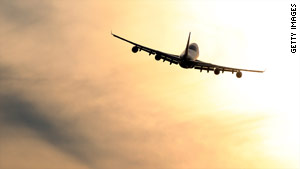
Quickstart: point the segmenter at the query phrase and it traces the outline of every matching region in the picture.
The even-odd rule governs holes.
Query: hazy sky
[[[172,0],[166,1],[128,0],[108,1],[88,0],[84,1],[58,0],[49,1],[29,0],[0,0],[0,168],[7,169],[117,169],[122,168],[141,169],[231,169],[238,168],[261,169],[275,169],[300,168],[299,130],[299,91],[300,65],[299,54],[290,54],[290,1],[220,1]],[[111,36],[110,31],[133,41],[168,53],[179,54],[184,50],[189,32],[191,31],[191,42],[197,42],[200,49],[200,60],[233,67],[267,70],[264,74],[252,73],[244,73],[242,78],[238,79],[230,73],[217,75],[196,70],[186,70],[174,65],[155,61],[154,57],[142,52],[135,54],[131,52],[132,45]]]

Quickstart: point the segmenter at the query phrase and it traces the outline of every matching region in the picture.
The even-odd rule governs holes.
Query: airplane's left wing
[[[135,52],[140,51],[142,50],[149,53],[149,55],[155,55],[155,59],[158,60],[162,59],[170,62],[170,64],[175,63],[173,64],[178,64],[178,63],[180,59],[178,55],[175,55],[166,53],[153,49],[147,47],[133,42],[119,36],[112,33],[111,33],[113,36],[127,42],[132,44],[135,46],[132,48],[132,52],[137,53]]]

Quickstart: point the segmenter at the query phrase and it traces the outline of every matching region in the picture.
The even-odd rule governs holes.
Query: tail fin
[[[185,56],[189,55],[188,54],[188,50],[190,39],[191,32],[189,32],[189,35],[186,47],[185,52]]]

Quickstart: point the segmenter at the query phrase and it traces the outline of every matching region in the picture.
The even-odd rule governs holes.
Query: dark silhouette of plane
[[[213,71],[217,75],[221,74],[220,73],[220,72],[224,73],[224,71],[235,73],[236,71],[236,75],[237,79],[242,77],[242,72],[240,71],[244,71],[261,73],[265,72],[263,71],[234,68],[216,65],[198,60],[197,59],[199,56],[199,49],[197,44],[195,43],[191,43],[190,45],[190,37],[191,33],[189,33],[189,35],[186,47],[184,51],[179,55],[175,55],[166,53],[146,47],[133,42],[112,33],[111,33],[113,36],[125,41],[134,45],[133,49],[132,47],[132,52],[135,53],[142,50],[149,53],[149,55],[155,55],[155,59],[158,61],[161,60],[170,62],[170,66],[172,64],[179,64],[182,68],[189,69],[193,68],[195,69],[199,69],[201,73],[203,69],[204,70],[208,71],[206,72]]]

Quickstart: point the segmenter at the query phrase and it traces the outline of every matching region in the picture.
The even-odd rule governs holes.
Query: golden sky
[[[96,0],[76,1],[0,0],[0,168],[7,169],[62,169],[117,169],[122,168],[141,169],[235,169],[239,168],[260,169],[294,169],[299,168],[300,149],[299,144],[299,89],[300,67],[299,54],[290,54],[290,1],[218,1],[174,0],[160,1],[132,0],[100,1]],[[184,50],[188,36],[191,31],[191,42],[196,42],[200,49],[200,60],[226,66],[250,69],[266,70],[264,74],[254,73],[244,73],[242,78],[238,79],[229,72],[217,76],[211,73],[183,69],[178,66],[155,61],[154,57],[144,52],[134,54],[130,51],[133,46],[110,35],[111,31],[123,37],[151,48],[178,55]]]

